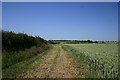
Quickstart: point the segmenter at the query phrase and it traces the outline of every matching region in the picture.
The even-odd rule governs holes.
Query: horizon
[[[25,33],[29,35],[35,36],[39,36],[44,39],[47,40],[83,40],[102,41],[118,41],[118,3],[116,2],[73,2],[75,3],[69,2],[38,2],[40,3],[32,2],[33,3],[25,2],[9,2],[2,3],[2,8],[3,18],[2,16],[3,22],[3,28],[1,29],[8,31],[12,31],[18,33]]]
[[[102,41],[106,41],[104,42],[109,41],[117,41],[118,43],[118,40],[98,40],[86,39],[45,39],[42,37],[38,35],[32,36],[34,35],[30,35],[24,32],[18,32],[10,31],[6,31],[8,32],[12,32],[17,34],[22,33],[23,34],[27,34],[28,36],[39,37],[43,39],[48,41],[51,40],[68,40],[73,41],[71,40],[75,41],[73,40],[82,41],[88,41],[86,40],[95,41],[99,41],[97,42]],[[4,31],[6,30],[1,30]]]

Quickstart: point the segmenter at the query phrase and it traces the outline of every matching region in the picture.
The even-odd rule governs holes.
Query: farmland
[[[100,42],[87,40],[87,41],[67,40],[52,40],[48,41],[43,39],[40,37],[35,37],[27,35],[28,34],[9,32],[3,32],[2,37],[3,35],[3,46],[2,51],[3,49],[2,56],[2,72],[3,78],[117,78],[118,76],[118,43],[116,42]]]
[[[96,77],[99,78],[99,77],[104,78],[110,78],[117,77],[118,73],[118,44],[114,43],[109,43],[111,44],[68,44],[63,46],[67,49],[65,50],[67,50],[77,57],[78,58],[83,60],[81,61],[83,61],[88,65],[90,70],[90,74],[95,73],[96,73]]]
[[[29,59],[19,62],[5,69],[3,69],[3,78],[42,78],[114,78],[118,77],[118,44],[114,43],[104,44],[99,44],[97,43],[91,44],[86,43],[88,44],[51,44],[51,46],[49,49],[42,53]]]

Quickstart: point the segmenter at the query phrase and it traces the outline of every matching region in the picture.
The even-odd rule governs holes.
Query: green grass
[[[39,58],[43,58],[41,57],[45,55],[52,49],[52,45],[50,48],[51,49],[49,49],[46,51],[33,57],[29,59],[27,59],[23,61],[17,63],[11,66],[9,66],[9,67],[2,70],[2,77],[5,78],[15,78],[19,77],[20,78],[19,74],[20,76],[20,74],[25,72],[30,69],[32,69],[32,68],[31,64]],[[22,77],[21,76],[21,78],[22,78]]]
[[[74,55],[88,65],[90,68],[91,73],[86,74],[91,76],[92,73],[98,74],[95,76],[99,78],[101,77],[102,78],[114,78],[119,76],[117,76],[118,74],[118,44],[115,44],[111,43],[113,44],[68,44],[64,45],[66,48],[67,49]]]
[[[44,48],[36,47],[32,47],[32,48],[24,50],[25,51],[21,51],[7,52],[3,52],[2,55],[2,69],[8,68],[10,66],[19,62],[23,61],[27,59],[29,59],[34,56],[43,52],[49,48],[49,47]]]

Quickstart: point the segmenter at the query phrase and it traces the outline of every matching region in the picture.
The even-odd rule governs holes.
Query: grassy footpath
[[[17,63],[11,66],[9,66],[9,67],[2,70],[2,77],[5,78],[14,78],[18,77],[21,73],[25,72],[31,68],[31,64],[35,61],[36,61],[36,59],[40,58],[48,53],[52,48],[52,45],[49,49],[42,53],[35,55],[37,56],[32,57],[29,59],[27,59],[23,61]]]
[[[33,64],[32,62],[31,69],[29,68],[30,69],[26,72],[22,73],[21,77],[24,78],[84,78],[84,73],[86,66],[85,68],[81,67],[78,69],[76,68],[76,64],[73,64],[76,62],[74,58],[73,60],[73,56],[62,48],[61,45],[54,45],[53,49],[52,50],[48,52],[49,53],[41,58],[43,59],[38,58]],[[79,70],[81,74],[79,75],[78,76],[79,72]]]

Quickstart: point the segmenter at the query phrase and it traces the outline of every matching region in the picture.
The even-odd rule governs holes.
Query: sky
[[[27,1],[32,2],[119,2],[120,0],[2,0],[2,2],[29,2]]]
[[[118,40],[118,3],[116,2],[3,2],[2,5],[2,29],[8,31],[13,31],[17,33],[19,32],[23,32],[29,34],[27,35],[39,36],[47,40],[53,39],[57,39],[78,40],[98,40],[102,41],[109,40]]]

